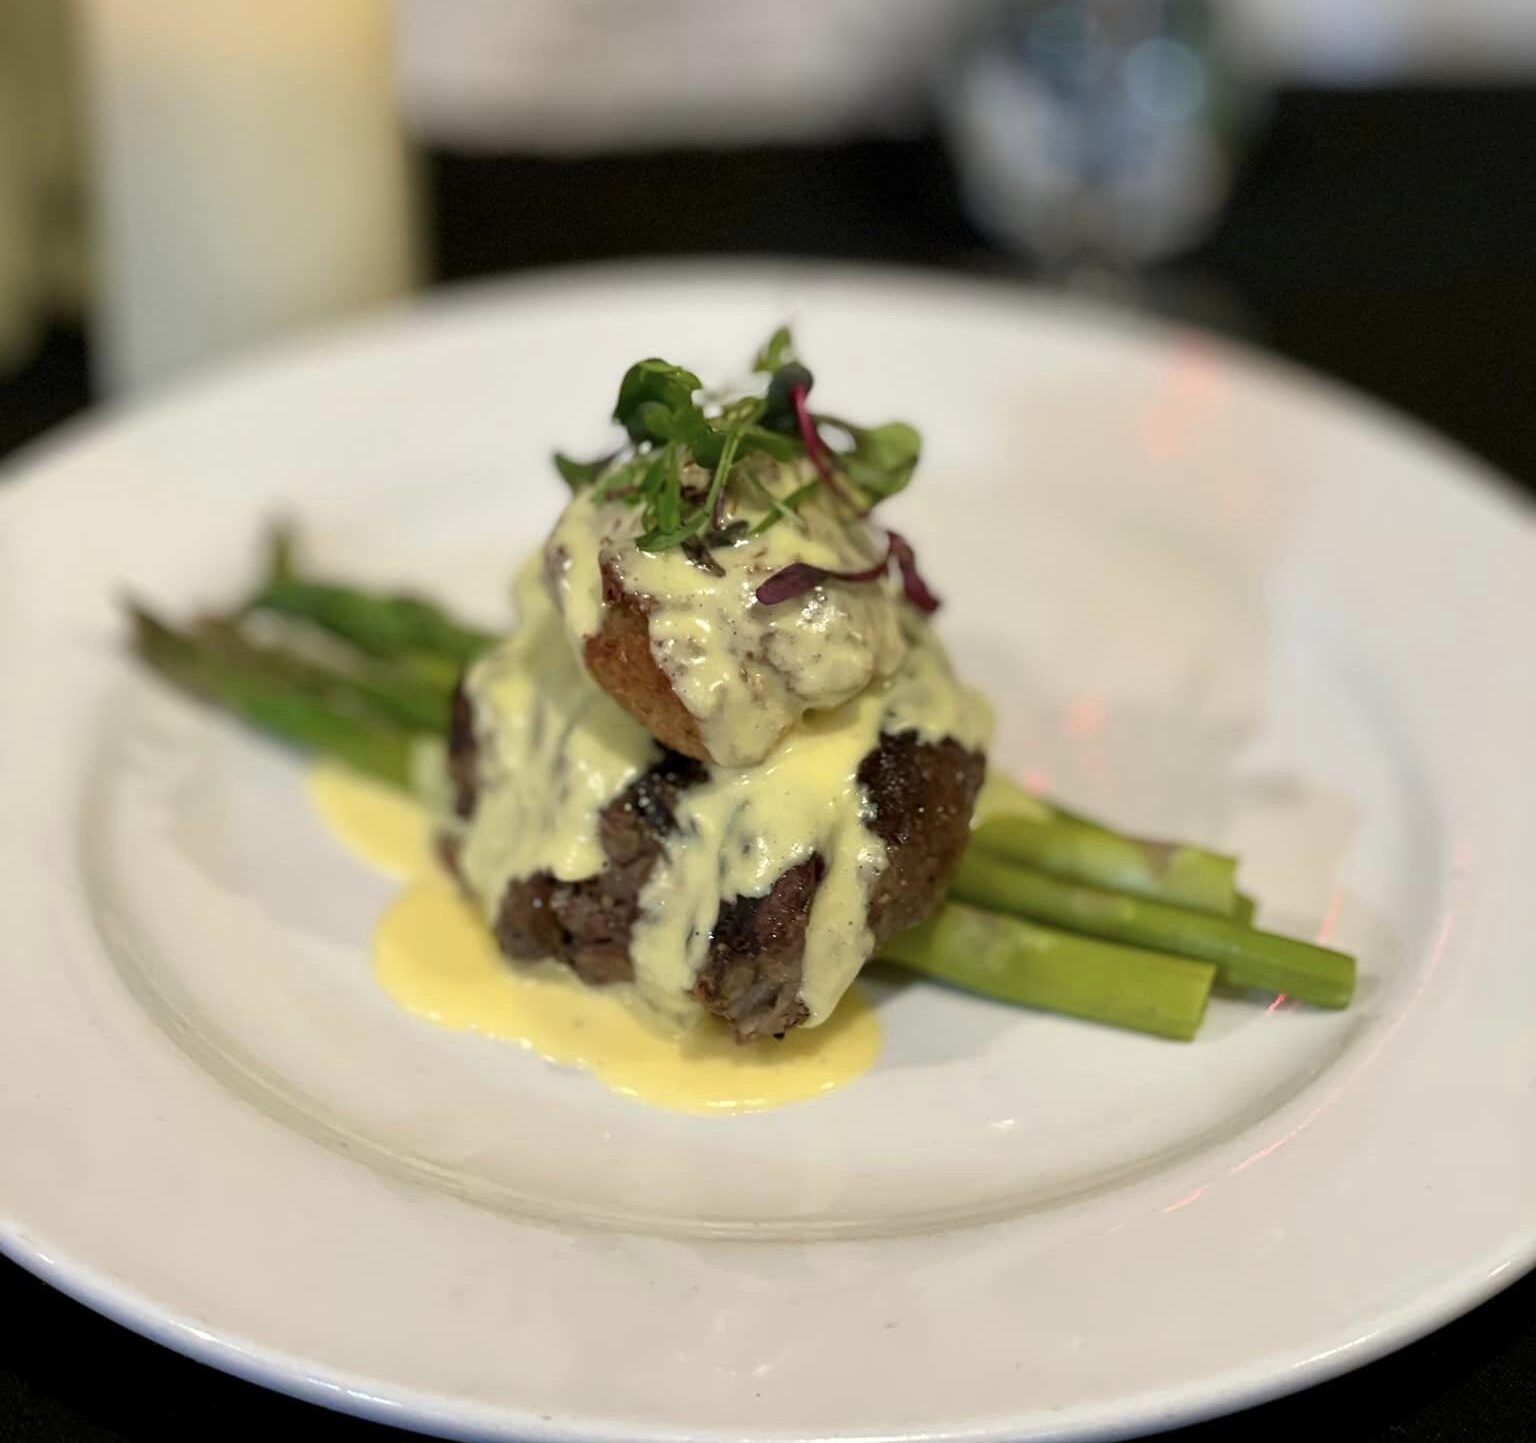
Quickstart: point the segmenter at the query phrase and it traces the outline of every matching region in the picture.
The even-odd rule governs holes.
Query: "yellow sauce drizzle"
[[[402,793],[366,778],[337,762],[321,761],[311,770],[308,780],[309,798],[332,837],[364,864],[394,880],[411,881],[432,875],[436,870],[430,821],[424,808]]]
[[[885,846],[867,826],[857,770],[886,732],[912,731],[928,742],[949,737],[980,751],[991,730],[991,712],[980,695],[959,684],[938,636],[908,608],[897,614],[906,659],[895,675],[873,683],[838,707],[808,712],[755,767],[712,766],[673,803],[675,822],[641,894],[629,948],[638,988],[652,1007],[685,1024],[701,1012],[692,994],[721,905],[737,897],[762,897],[784,871],[817,853],[826,868],[808,915],[800,996],[811,1028],[825,1023],[872,950],[867,915],[870,884],[885,866]],[[592,876],[605,861],[598,825],[602,809],[661,755],[649,733],[591,681],[551,601],[540,558],[534,557],[516,581],[520,627],[473,666],[466,680],[481,747],[476,812],[464,830],[458,863],[488,922],[495,918],[509,881],[545,871],[564,881]]]
[[[309,790],[317,812],[335,839],[362,862],[409,885],[381,919],[372,946],[376,980],[402,1008],[437,1025],[518,1043],[553,1063],[583,1068],[619,1094],[668,1110],[707,1116],[756,1111],[821,1095],[853,1081],[874,1066],[882,1044],[878,1017],[856,986],[822,1027],[793,1031],[781,1042],[738,1046],[724,1029],[706,1021],[690,1028],[674,1026],[640,1002],[629,988],[592,989],[581,984],[556,963],[516,967],[499,954],[482,918],[435,863],[426,811],[398,794],[336,765],[320,764],[310,777]]]
[[[820,495],[800,507],[797,520],[713,553],[718,575],[700,568],[679,548],[647,553],[634,543],[643,528],[640,509],[624,501],[596,502],[589,487],[568,504],[548,543],[555,602],[575,651],[600,628],[605,610],[603,565],[614,568],[629,593],[646,598],[651,653],[686,708],[694,715],[711,757],[719,764],[742,768],[763,761],[805,712],[839,706],[898,669],[906,653],[899,588],[892,578],[860,584],[829,583],[772,609],[755,605],[755,589],[772,574],[796,561],[840,571],[863,571],[884,555],[885,538],[867,523],[851,521]],[[759,485],[783,498],[815,475],[808,463],[755,471]],[[763,513],[738,510],[739,519],[757,521]]]

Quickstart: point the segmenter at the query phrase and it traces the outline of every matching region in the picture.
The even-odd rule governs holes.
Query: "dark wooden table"
[[[1362,388],[1434,425],[1536,494],[1536,90],[1283,94],[1221,229],[1199,253],[1164,274],[1167,293],[1217,295],[1250,339]],[[437,271],[445,281],[549,263],[660,253],[805,255],[888,261],[998,273],[1012,266],[967,225],[941,145],[931,139],[834,147],[554,161],[433,155],[430,165]],[[285,1399],[191,1363],[96,1316],[8,1264],[0,1263],[0,1314],[11,1324],[0,1360],[0,1442],[292,1436],[359,1443],[402,1435]],[[1347,1377],[1253,1411],[1165,1435],[1182,1443],[1214,1443],[1334,1435],[1359,1443],[1536,1443],[1536,1275],[1427,1339]],[[86,349],[77,336],[59,331],[24,375],[0,385],[0,455],[90,403]]]

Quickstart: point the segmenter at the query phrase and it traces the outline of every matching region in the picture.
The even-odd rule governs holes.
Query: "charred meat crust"
[[[473,707],[461,678],[452,696],[448,746],[448,770],[452,788],[456,816],[467,820],[473,813],[478,787],[478,740],[475,730]]]
[[[923,742],[911,731],[888,735],[864,759],[857,774],[869,807],[869,826],[887,847],[887,864],[871,891],[868,921],[877,945],[925,920],[941,900],[968,839],[974,803],[985,774],[985,757],[948,738],[936,743]]]
[[[676,826],[672,809],[681,790],[703,777],[703,766],[691,758],[670,754],[633,783],[601,812],[598,835],[608,864],[595,876],[574,882],[561,881],[546,872],[508,884],[494,927],[499,947],[510,957],[522,959],[553,957],[567,964],[586,984],[597,985],[632,980],[633,970],[628,951],[630,933],[637,915],[639,897],[662,850],[662,839]]]
[[[692,758],[670,752],[602,811],[598,831],[608,865],[596,877],[564,883],[545,873],[509,883],[494,928],[501,951],[514,959],[558,958],[590,985],[632,980],[628,938],[638,913],[638,899],[675,824],[674,809],[681,792],[704,776],[703,766]],[[984,757],[949,740],[931,744],[909,732],[885,736],[862,762],[857,778],[865,794],[869,825],[887,846],[887,865],[870,893],[869,924],[877,944],[924,919],[937,905],[968,836],[971,810],[985,771]],[[740,1041],[785,1033],[807,1017],[800,998],[807,922],[824,867],[815,855],[783,873],[764,897],[735,899],[722,905],[693,995],[706,1009],[729,1024]],[[476,791],[474,727],[460,724],[457,705],[449,754],[461,815],[472,815]]]
[[[783,872],[766,895],[757,898],[739,897],[721,906],[711,937],[708,959],[701,971],[692,994],[707,1010],[731,1025],[739,1042],[769,1035],[781,1036],[809,1015],[799,996],[802,982],[805,938],[811,904],[824,872],[822,857],[815,855]]]
[[[913,731],[884,736],[859,766],[858,779],[865,794],[869,826],[887,847],[887,862],[870,895],[868,921],[876,945],[925,919],[941,899],[967,839],[973,805],[985,771],[985,758],[949,739],[936,743],[923,743]],[[740,1042],[785,1033],[808,1016],[800,996],[806,931],[812,902],[824,869],[821,858],[815,856],[783,873],[763,898],[738,898],[722,907],[693,995],[707,1009],[731,1024]]]
[[[626,591],[612,566],[602,568],[604,611],[601,628],[585,641],[583,654],[587,668],[596,683],[670,750],[704,762],[712,759],[701,737],[695,716],[685,707],[652,653],[645,601]]]

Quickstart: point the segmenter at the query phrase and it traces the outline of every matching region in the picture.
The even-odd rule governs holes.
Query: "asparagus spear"
[[[1152,899],[1222,916],[1232,915],[1236,902],[1236,860],[1196,847],[1132,838],[1037,802],[1038,811],[1001,813],[983,820],[973,833],[973,845],[981,850],[1064,880]]]
[[[411,787],[416,740],[407,728],[372,715],[349,713],[334,690],[305,688],[293,666],[263,665],[259,653],[238,658],[209,641],[171,629],[140,607],[129,607],[134,627],[133,645],[138,655],[164,678],[195,696],[226,708],[254,726],[292,745],[329,754],[369,775],[406,789]]]
[[[267,574],[261,587],[244,610],[263,610],[309,623],[340,637],[371,657],[410,661],[423,667],[425,674],[451,690],[463,668],[494,640],[494,636],[461,622],[428,600],[404,594],[372,592],[305,577],[298,567],[296,539],[290,527],[280,524],[273,529],[269,538]]]
[[[458,671],[469,664],[495,639],[489,634],[459,623],[431,603],[412,596],[376,593],[288,576],[274,576],[250,603],[251,608],[305,621],[341,637],[366,654],[378,658],[434,658]]]
[[[416,731],[438,735],[444,734],[450,717],[453,680],[447,682],[423,672],[410,657],[395,661],[372,661],[358,656],[356,665],[338,665],[251,641],[229,622],[215,617],[198,623],[191,637],[218,653],[234,668],[259,671],[275,680],[288,680],[298,690],[332,699],[343,712],[366,715]]]
[[[266,577],[256,595],[246,604],[245,611],[263,610],[309,623],[337,635],[370,656],[429,664],[428,672],[451,689],[463,668],[496,638],[462,622],[426,599],[399,593],[376,593],[303,576],[297,563],[297,540],[290,526],[279,524],[270,531]]]
[[[1132,839],[1034,798],[1005,782],[993,794],[955,880],[956,896],[1073,928],[1068,932],[949,903],[931,922],[882,949],[887,959],[984,994],[1180,1038],[1194,1036],[1215,971],[1228,984],[1282,991],[1320,1006],[1345,1007],[1354,989],[1354,962],[1341,953],[1250,930],[1254,900],[1235,889],[1233,859],[1199,849]],[[141,610],[134,613],[139,654],[169,679],[291,743],[330,753],[383,780],[410,787],[422,737],[440,731],[456,675],[493,638],[412,597],[374,594],[303,580],[296,574],[291,536],[275,534],[268,580],[251,605],[322,626],[375,659],[367,668],[331,668],[249,642],[229,623],[205,623],[196,635],[177,634]],[[1076,933],[1096,934],[1165,951],[1111,945]]]
[[[1205,915],[1165,904],[1070,883],[1031,871],[972,847],[962,856],[951,891],[959,900],[1024,916],[1083,933],[1216,963],[1223,984],[1284,993],[1319,1007],[1347,1007],[1354,990],[1355,963],[1347,954],[1248,928],[1230,919]]]
[[[1185,1041],[1193,1039],[1202,1021],[1216,969],[1211,964],[1118,946],[995,913],[948,902],[928,922],[886,943],[878,955],[886,960],[980,995]]]

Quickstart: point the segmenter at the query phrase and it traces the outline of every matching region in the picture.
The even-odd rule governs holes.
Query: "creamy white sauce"
[[[320,763],[310,778],[310,797],[332,836],[365,864],[408,884],[378,922],[373,945],[373,972],[384,990],[408,1012],[438,1025],[514,1042],[556,1063],[580,1067],[621,1095],[670,1110],[713,1116],[755,1111],[821,1095],[854,1081],[875,1065],[881,1046],[879,1017],[855,987],[844,997],[831,1024],[812,1033],[798,1030],[774,1046],[738,1047],[726,1028],[669,1028],[625,986],[590,989],[557,964],[509,967],[481,918],[443,872],[432,848],[433,821],[424,807],[335,763]]]
[[[705,779],[681,792],[675,810],[676,824],[642,894],[630,945],[638,993],[672,1018],[700,1017],[702,1008],[690,997],[722,903],[764,895],[783,872],[817,854],[825,867],[808,919],[801,996],[813,1026],[826,1020],[873,949],[866,918],[870,888],[886,864],[884,843],[868,828],[857,768],[886,732],[914,731],[927,742],[951,737],[970,749],[985,750],[992,725],[985,700],[956,681],[942,645],[913,609],[899,604],[889,611],[897,638],[879,654],[902,659],[891,674],[869,682],[839,704],[807,712],[775,741],[756,765],[708,766]],[[508,882],[547,870],[563,880],[578,880],[602,869],[597,814],[661,755],[651,736],[590,680],[567,631],[586,603],[582,577],[598,550],[587,531],[598,520],[579,498],[570,508],[587,512],[580,524],[555,531],[568,542],[566,567],[548,583],[568,596],[564,622],[553,607],[539,558],[518,579],[521,628],[473,669],[466,683],[475,711],[481,759],[480,801],[460,846],[463,870],[488,919],[493,921]],[[820,633],[827,650],[853,645],[851,623]],[[846,679],[874,667],[873,652],[845,666]],[[700,611],[717,612],[729,599],[706,589]],[[715,721],[749,725],[734,707],[721,707]],[[782,550],[759,562],[764,572],[776,569],[786,554]],[[734,565],[724,580],[747,585]],[[671,594],[681,613],[682,583]],[[772,670],[738,661],[750,673]]]
[[[818,495],[801,507],[798,523],[785,519],[760,536],[710,553],[724,574],[717,576],[695,564],[678,548],[650,554],[633,544],[642,527],[640,508],[622,500],[593,504],[590,487],[570,503],[546,546],[557,602],[576,650],[600,628],[603,617],[603,568],[615,571],[627,592],[645,601],[652,655],[697,725],[712,759],[737,767],[761,761],[805,711],[838,706],[899,666],[905,653],[899,588],[889,579],[863,583],[827,582],[796,599],[768,608],[755,602],[755,591],[768,577],[796,560],[839,572],[865,569],[885,555],[885,538],[865,523],[840,515],[831,501]],[[753,476],[782,499],[814,473],[788,465],[757,469]],[[740,503],[733,515],[755,524],[764,510]]]
[[[563,881],[593,876],[605,863],[597,829],[600,810],[662,755],[652,736],[593,683],[571,650],[549,596],[537,556],[522,569],[515,587],[520,623],[516,631],[474,666],[465,682],[473,703],[479,752],[480,790],[476,815],[461,840],[460,868],[492,920],[509,881],[546,870]]]
[[[711,766],[706,780],[683,793],[674,811],[679,827],[641,897],[642,916],[632,932],[631,951],[637,970],[663,998],[685,994],[707,958],[710,932],[722,901],[764,895],[783,872],[817,854],[826,868],[813,900],[806,934],[801,994],[811,1027],[826,1019],[874,948],[867,924],[868,892],[886,864],[885,845],[866,825],[865,800],[857,781],[858,768],[886,732],[916,731],[925,742],[952,737],[969,748],[984,749],[991,729],[990,710],[978,694],[957,684],[942,647],[925,623],[910,615],[908,659],[894,677],[875,684],[837,709],[807,714],[759,766],[737,768]]]

